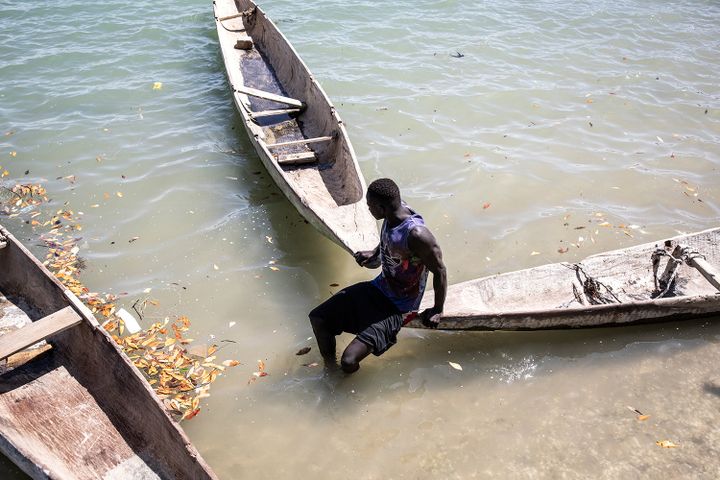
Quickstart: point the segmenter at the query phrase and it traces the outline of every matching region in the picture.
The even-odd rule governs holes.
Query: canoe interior
[[[219,19],[236,15],[240,12],[252,12],[247,15],[218,21],[217,30],[229,82],[234,91],[246,87],[302,101],[304,105],[300,112],[284,113],[267,116],[253,115],[262,112],[293,109],[284,103],[235,91],[233,96],[249,136],[270,174],[289,199],[308,220],[330,238],[352,252],[375,247],[379,241],[376,224],[364,202],[365,184],[344,126],[333,106],[293,48],[273,23],[254,3],[248,0],[215,0],[215,14]],[[298,154],[314,154],[314,159],[306,163],[292,164],[283,163],[281,159]],[[314,139],[331,136],[331,140],[274,147],[270,145],[303,139]],[[252,39],[252,48],[246,50],[234,48],[238,39]]]
[[[321,185],[338,206],[359,202],[363,199],[364,190],[353,161],[354,156],[346,137],[339,128],[337,115],[324,93],[313,80],[306,67],[286,40],[271,21],[258,9],[254,14],[222,22],[230,30],[244,28],[255,44],[251,50],[232,49],[237,53],[238,80],[242,80],[241,85],[280,95],[302,100],[307,106],[299,115],[279,115],[257,118],[255,122],[267,144],[271,144],[306,138],[333,136],[333,141],[306,145],[295,145],[273,149],[272,153],[281,155],[313,151],[317,157],[317,162],[294,166],[280,166],[288,175],[289,180],[302,186],[312,182]],[[286,104],[249,96],[246,103],[249,107],[249,112],[286,109]],[[217,1],[233,5],[225,11],[234,12],[251,10],[256,6],[252,1]]]
[[[703,255],[711,265],[720,266],[720,228],[591,256],[575,264],[567,263],[551,264],[520,271],[486,277],[450,286],[440,329],[530,329],[590,327],[708,315],[720,312],[720,294],[697,270],[683,263],[679,266],[674,287],[665,298],[656,298],[651,256],[658,246],[669,252],[678,244],[684,244]],[[600,297],[586,294],[585,280],[588,276],[600,283]],[[421,308],[432,305],[432,292],[427,292]],[[667,261],[663,258],[659,272],[661,274]],[[415,320],[409,326],[423,328]]]
[[[81,323],[49,338],[47,343],[43,342],[0,362],[0,450],[33,478],[115,479],[200,478],[216,478],[182,431],[167,414],[151,388],[103,329],[87,316],[87,311],[76,307],[73,297],[10,235],[0,227],[0,234],[8,238],[7,246],[0,251],[0,336],[70,305],[84,318]]]

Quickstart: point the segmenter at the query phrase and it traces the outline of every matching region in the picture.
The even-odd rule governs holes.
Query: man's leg
[[[341,366],[343,371],[347,373],[353,373],[359,369],[359,363],[371,353],[372,353],[372,347],[356,338],[355,337],[343,352],[341,360]]]
[[[319,350],[325,362],[335,365],[336,363],[336,339],[334,334],[330,329],[326,320],[322,317],[316,315],[314,309],[309,316],[312,327],[315,335]]]

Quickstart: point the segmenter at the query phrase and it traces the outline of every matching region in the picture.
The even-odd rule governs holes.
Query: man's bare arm
[[[421,317],[423,321],[427,326],[436,327],[440,319],[440,315],[443,311],[447,288],[447,280],[446,269],[442,257],[442,252],[436,240],[430,231],[424,227],[417,227],[410,232],[408,240],[408,245],[411,251],[420,258],[423,263],[433,275],[434,303],[433,307],[422,312]]]

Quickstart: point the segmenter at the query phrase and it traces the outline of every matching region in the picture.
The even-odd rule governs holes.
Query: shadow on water
[[[715,382],[706,382],[703,386],[704,391],[707,393],[713,394],[714,395],[720,397],[720,384],[719,384]]]
[[[31,477],[28,476],[21,470],[7,457],[0,453],[0,478],[7,480],[29,480]]]
[[[712,343],[717,343],[720,336],[720,317],[612,328],[526,332],[437,332],[407,329],[401,333],[398,344],[380,358],[370,357],[364,361],[360,371],[349,376],[341,372],[301,369],[295,370],[288,379],[272,387],[272,394],[266,396],[265,401],[286,402],[285,393],[299,394],[320,413],[338,411],[346,413],[369,403],[385,401],[397,392],[410,397],[421,395],[428,389],[456,389],[458,381],[469,385],[476,381],[508,383],[560,373],[582,359],[590,359],[598,366],[625,362],[629,359],[665,357],[679,351],[687,351]],[[720,384],[707,382],[703,387],[706,392],[720,396]],[[463,365],[463,372],[456,372],[448,366],[448,360]],[[360,402],[356,392],[362,392]]]

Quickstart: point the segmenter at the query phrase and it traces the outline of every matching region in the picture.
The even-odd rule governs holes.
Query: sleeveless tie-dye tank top
[[[425,289],[428,272],[421,260],[411,252],[408,246],[409,233],[418,226],[426,226],[422,217],[411,209],[412,215],[393,228],[388,228],[386,220],[383,224],[381,231],[380,253],[382,272],[371,282],[389,298],[402,313],[418,310]]]

